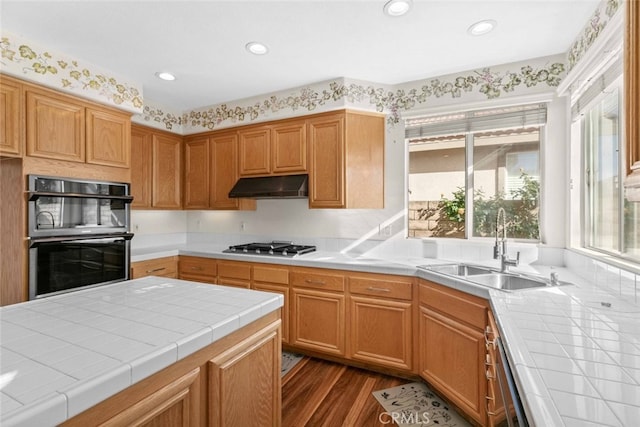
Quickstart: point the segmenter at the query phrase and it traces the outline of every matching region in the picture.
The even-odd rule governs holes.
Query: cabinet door
[[[344,115],[334,115],[308,121],[308,132],[310,155],[310,173],[309,206],[313,208],[345,208],[344,181],[344,147],[345,143],[344,134]]]
[[[159,426],[186,427],[199,425],[200,407],[199,394],[200,390],[200,368],[197,368],[172,382],[129,407],[104,423],[100,424],[101,427],[132,426]]]
[[[274,292],[282,294],[284,298],[284,305],[282,311],[282,342],[288,344],[289,342],[289,302],[290,298],[289,285],[289,271],[287,267],[282,266],[254,264],[253,269],[252,289],[270,292]]]
[[[139,208],[151,208],[151,203],[152,188],[151,181],[152,153],[152,135],[150,131],[134,126],[132,126],[131,133],[131,193],[134,199],[131,205],[132,209]]]
[[[179,209],[181,205],[180,189],[181,169],[181,160],[182,142],[180,137],[176,137],[163,134],[153,134],[152,172],[152,206],[156,208],[171,209]]]
[[[22,109],[21,94],[22,86],[18,83],[11,80],[3,76],[0,82],[0,153],[3,155],[20,157],[23,153],[22,128],[21,118],[22,114]]]
[[[271,145],[272,167],[272,173],[276,174],[296,172],[302,173],[307,172],[307,153],[306,126],[304,121],[297,123],[289,123],[278,125],[273,127],[271,133],[272,141]]]
[[[233,199],[228,197],[229,192],[236,182],[238,178],[238,159],[237,136],[234,132],[212,136],[210,140],[211,162],[210,170],[211,174],[210,193],[210,207],[214,209],[227,209],[231,210],[246,209],[251,209],[255,210],[256,206],[255,200]]]
[[[421,307],[419,319],[419,340],[420,344],[419,361],[419,367],[420,375],[432,384],[450,400],[478,422],[484,425],[486,414],[485,402],[486,390],[486,382],[484,369],[485,353],[485,346],[483,333],[451,318],[445,316],[427,307]]]
[[[412,306],[411,302],[406,302],[351,296],[349,309],[351,319],[350,330],[350,357],[354,359],[386,366],[408,370],[412,370]]]
[[[209,425],[214,426],[254,426],[277,427],[281,425],[281,384],[280,377],[281,355],[281,345],[279,331],[280,321],[259,331],[223,353],[209,362]]]
[[[131,127],[129,114],[120,113],[100,109],[88,108],[86,111],[86,163],[125,168],[130,168],[131,146]]]
[[[184,154],[185,154],[184,189],[184,209],[205,209],[209,208],[209,193],[210,175],[209,165],[210,161],[209,142],[209,138],[199,138],[185,141]]]
[[[242,130],[238,132],[239,160],[239,176],[245,176],[262,175],[269,174],[271,170],[270,158],[271,154],[270,145],[270,129],[265,127]]]
[[[291,344],[302,348],[306,348],[329,354],[343,356],[345,355],[345,300],[343,294],[317,291],[306,289],[292,288],[292,307]]]
[[[85,162],[85,106],[63,96],[40,92],[30,88],[26,93],[26,133],[27,155],[52,159],[80,162]]]

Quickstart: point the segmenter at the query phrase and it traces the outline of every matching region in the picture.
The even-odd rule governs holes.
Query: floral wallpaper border
[[[567,54],[568,71],[571,71],[580,61],[585,55],[596,40],[600,35],[605,27],[620,8],[622,0],[602,0],[576,40],[574,41]]]
[[[88,64],[82,64],[78,61],[57,53],[44,49],[13,35],[3,34],[0,40],[0,63],[3,71],[14,75],[36,81],[45,85],[90,98],[103,102],[108,102],[118,107],[137,113],[142,112],[143,102],[142,90],[136,86]]]
[[[412,109],[433,99],[444,98],[456,99],[471,94],[487,99],[493,99],[528,88],[540,86],[544,88],[556,88],[565,74],[565,65],[561,62],[551,62],[540,66],[521,65],[512,71],[485,68],[461,74],[413,82],[392,88],[385,88],[373,83],[356,83],[343,79],[326,82],[320,87],[304,87],[295,92],[287,94],[273,94],[262,100],[243,106],[241,102],[235,105],[222,104],[184,113],[179,121],[175,116],[167,120],[156,115],[149,116],[149,120],[162,121],[171,129],[172,124],[181,124],[190,131],[196,132],[241,123],[249,123],[281,111],[295,112],[299,111],[312,112],[328,105],[346,106],[355,103],[366,105],[369,109],[388,114],[388,125],[395,125],[400,121],[401,113]],[[148,112],[158,112],[150,108]]]

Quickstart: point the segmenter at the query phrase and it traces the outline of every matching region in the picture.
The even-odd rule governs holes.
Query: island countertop
[[[278,294],[156,277],[146,277],[0,308],[0,331],[2,339],[0,350],[0,424],[4,426],[53,426],[67,420],[120,391],[283,306],[283,296]]]

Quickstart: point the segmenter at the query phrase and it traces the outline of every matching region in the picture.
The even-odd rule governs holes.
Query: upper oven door
[[[28,214],[29,236],[34,237],[79,235],[114,233],[125,233],[129,230],[130,204],[132,198],[129,194],[128,184],[73,180],[65,178],[30,176],[29,189],[29,205]]]
[[[57,294],[86,287],[118,282],[129,279],[130,257],[130,240],[134,235],[127,233],[122,235],[85,239],[71,237],[32,239],[30,243],[29,256],[29,299]]]

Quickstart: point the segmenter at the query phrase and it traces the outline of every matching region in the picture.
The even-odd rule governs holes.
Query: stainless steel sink
[[[496,271],[488,267],[477,266],[468,264],[462,264],[456,263],[454,264],[445,264],[425,266],[423,268],[439,273],[452,276],[469,276],[492,273]]]
[[[552,283],[550,279],[514,273],[502,273],[498,270],[493,268],[461,263],[452,263],[448,264],[443,264],[419,266],[419,268],[455,278],[466,280],[475,284],[506,291],[514,291],[560,285],[566,285],[570,283],[557,281]]]
[[[550,286],[548,282],[543,279],[541,279],[506,273],[495,273],[491,274],[477,275],[467,279],[472,282],[497,289],[509,291],[519,290]]]

